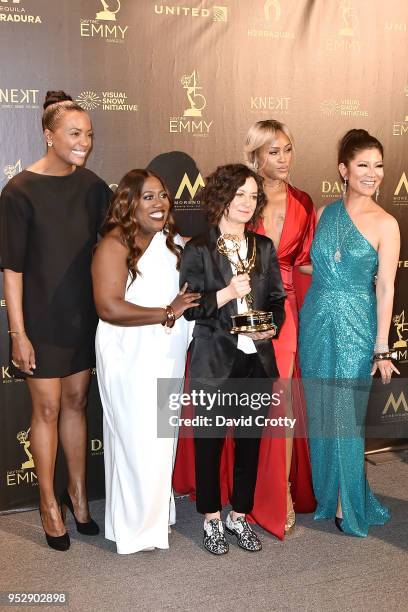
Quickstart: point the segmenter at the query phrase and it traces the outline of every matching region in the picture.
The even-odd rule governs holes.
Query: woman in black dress
[[[7,306],[11,344],[11,372],[18,377],[26,377],[32,401],[32,415],[30,436],[31,448],[35,462],[40,493],[40,513],[48,545],[59,550],[68,550],[70,542],[54,493],[53,484],[58,437],[62,444],[67,462],[69,478],[68,487],[61,500],[73,513],[79,532],[95,536],[100,529],[90,517],[85,487],[86,427],[85,411],[90,380],[90,369],[94,364],[94,340],[97,321],[93,303],[90,269],[92,248],[96,242],[98,230],[102,223],[111,193],[109,188],[98,176],[83,167],[92,144],[92,126],[88,114],[63,92],[48,92],[44,103],[43,126],[47,149],[46,155],[10,180],[0,196],[0,264],[4,271],[4,290]]]

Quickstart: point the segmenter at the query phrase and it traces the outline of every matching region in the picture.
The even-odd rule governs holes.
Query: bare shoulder
[[[373,210],[375,222],[379,228],[382,234],[387,234],[388,238],[391,232],[394,236],[399,234],[399,226],[397,221],[394,216],[387,212],[382,207],[375,203],[373,203]]]
[[[317,221],[319,221],[322,215],[324,210],[325,210],[328,205],[329,204],[323,204],[317,209],[316,216]]]
[[[120,233],[116,228],[111,231],[102,238],[95,248],[94,257],[94,261],[104,261],[106,264],[114,261],[122,261],[126,262],[128,251],[127,247],[123,243],[120,236]]]
[[[120,232],[119,228],[115,228],[108,233],[107,233],[97,245],[97,250],[110,251],[118,253],[126,253],[128,249],[123,243]]]

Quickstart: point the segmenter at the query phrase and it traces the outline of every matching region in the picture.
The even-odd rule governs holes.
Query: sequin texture
[[[340,490],[343,517],[342,528],[345,533],[358,536],[366,536],[370,525],[383,524],[391,518],[388,509],[381,505],[371,491],[364,473],[364,424],[371,381],[371,362],[376,334],[376,303],[374,280],[378,265],[378,255],[374,248],[358,230],[344,207],[341,199],[326,207],[322,214],[312,246],[313,280],[300,314],[299,355],[304,382],[308,414],[313,484],[318,504],[314,519],[333,518],[336,514],[338,494]],[[341,261],[335,261],[337,219],[341,235],[348,232],[341,249]]]

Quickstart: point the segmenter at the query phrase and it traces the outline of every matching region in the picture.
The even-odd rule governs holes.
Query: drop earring
[[[258,161],[257,160],[254,154],[253,166],[253,170],[256,172],[258,171],[259,167]]]
[[[376,190],[375,197],[376,201],[378,201],[378,199],[380,192],[379,188],[378,186]]]
[[[345,177],[344,177],[342,190],[343,192],[343,198],[346,194],[347,192],[348,183],[348,179]]]

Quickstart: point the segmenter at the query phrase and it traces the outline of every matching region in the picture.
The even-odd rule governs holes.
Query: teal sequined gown
[[[371,491],[365,476],[364,463],[364,425],[371,379],[371,362],[376,334],[376,299],[373,282],[378,266],[377,252],[358,230],[340,200],[326,207],[322,214],[312,246],[313,280],[300,314],[299,354],[306,395],[314,492],[318,503],[314,519],[333,518],[336,513],[338,494],[340,490],[343,517],[342,528],[345,533],[366,537],[370,525],[384,524],[390,517],[388,509],[381,505]],[[336,262],[334,256],[339,242],[341,246],[341,260]]]

